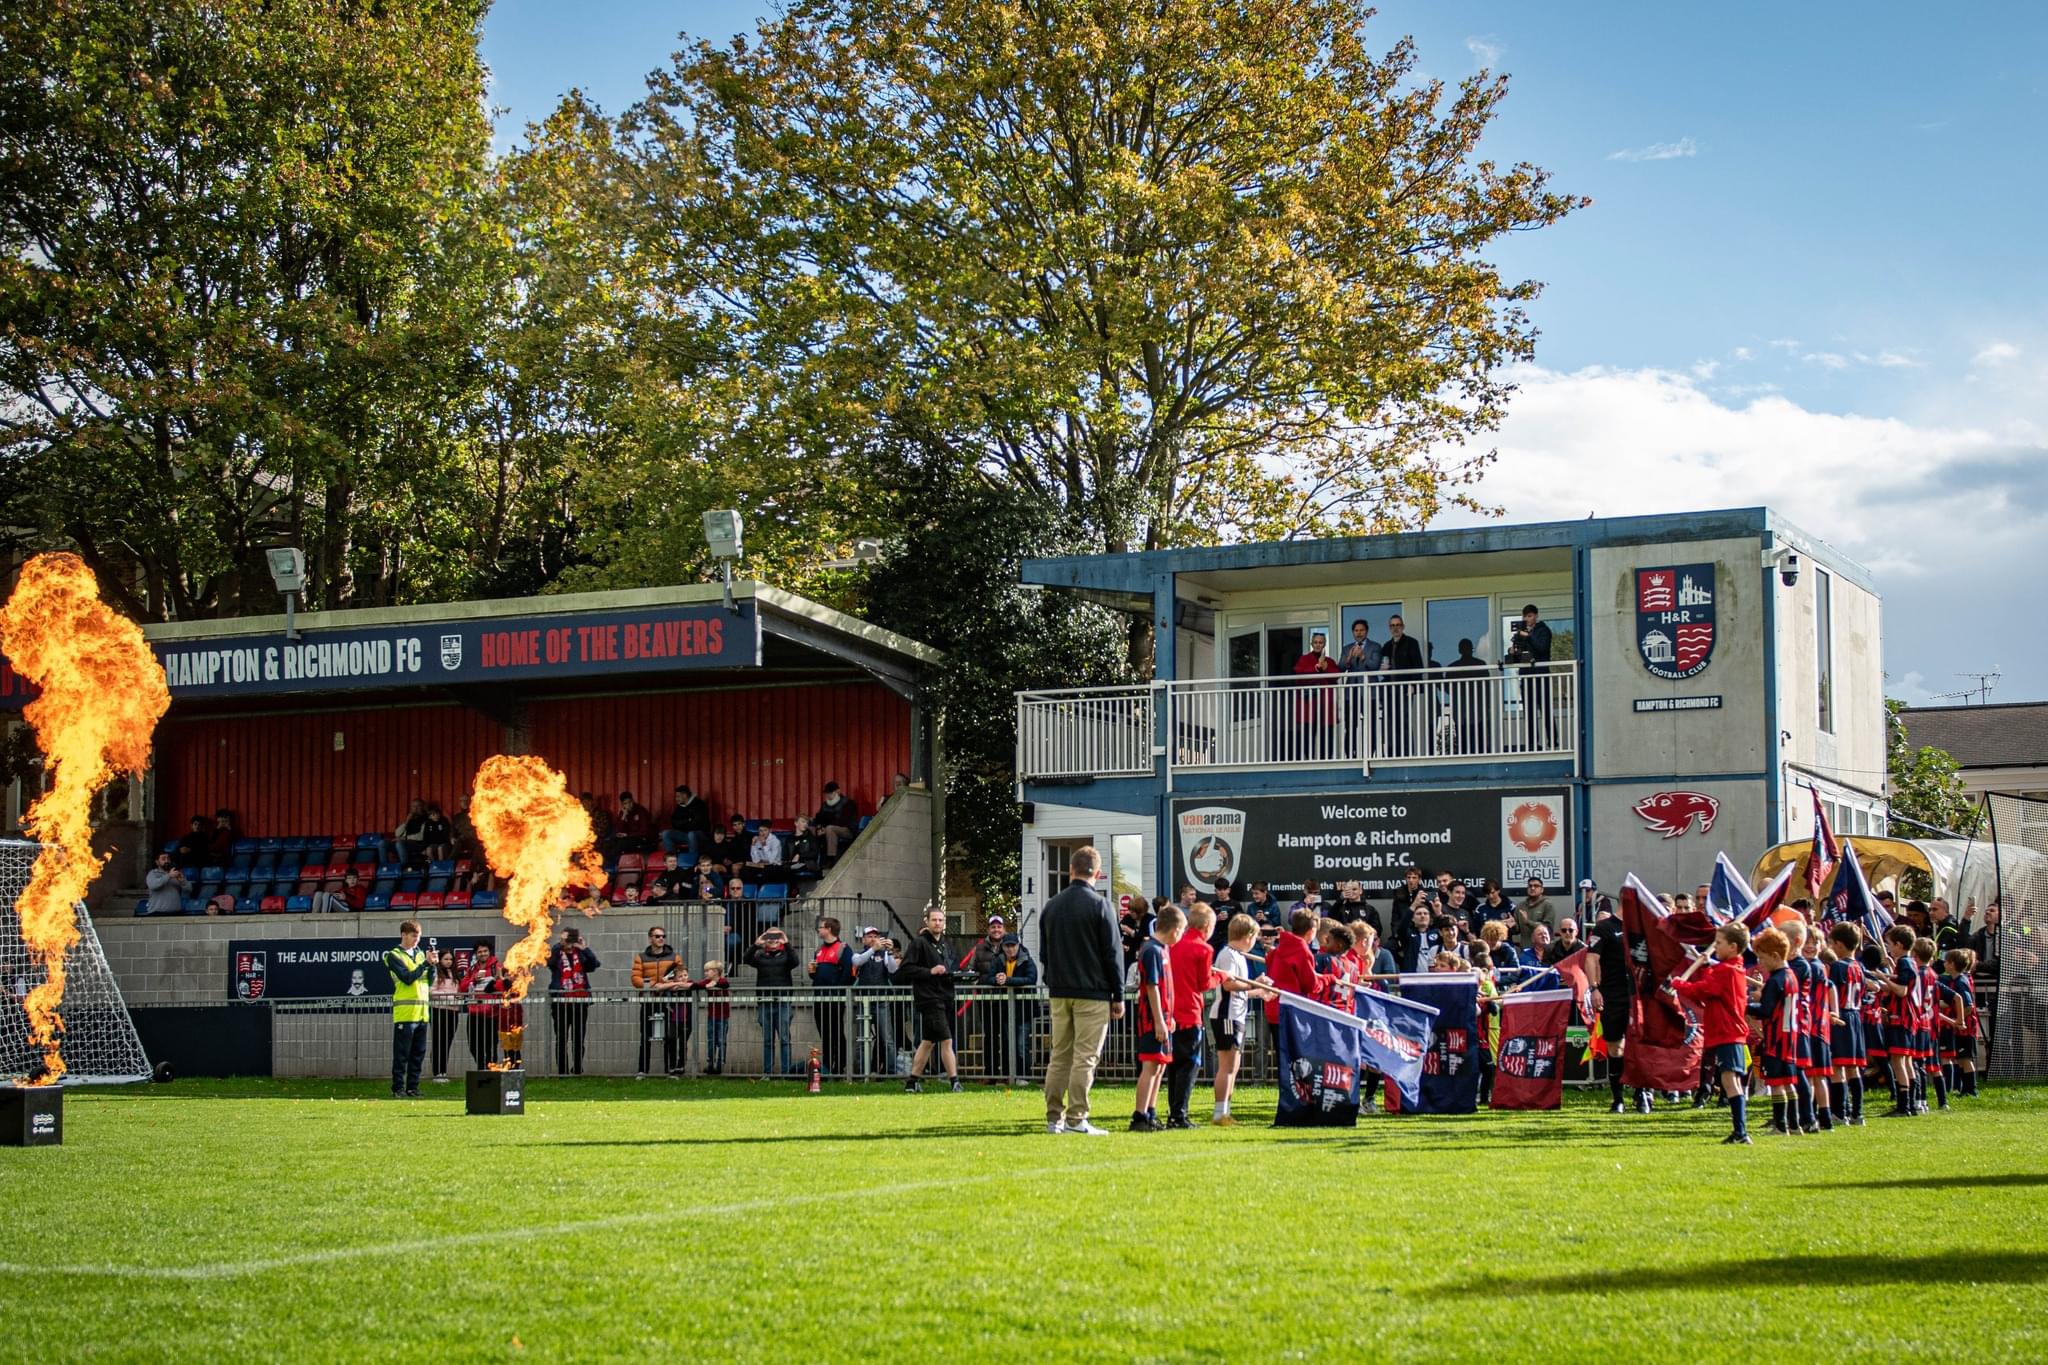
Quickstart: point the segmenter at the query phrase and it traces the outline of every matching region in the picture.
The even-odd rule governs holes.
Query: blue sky
[[[1519,237],[1496,255],[1508,270],[1547,282],[1533,313],[1544,335],[1497,441],[1502,456],[1480,491],[1514,520],[1769,503],[1872,569],[1885,596],[1888,691],[1918,701],[1968,685],[1957,673],[2002,668],[1995,701],[2048,698],[2048,629],[2034,609],[2048,554],[2048,284],[2048,7],[2035,4],[1563,5],[1385,3],[1373,25],[1385,43],[1412,32],[1425,73],[1453,81],[1484,66],[1510,74],[1512,88],[1487,150],[1498,160],[1528,159],[1553,171],[1556,186],[1592,196],[1595,204],[1556,228]],[[753,27],[759,3],[499,0],[483,34],[503,147],[573,86],[614,112],[640,96],[647,71],[667,64],[679,31],[720,40]]]

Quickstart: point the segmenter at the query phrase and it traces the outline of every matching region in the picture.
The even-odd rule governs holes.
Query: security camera
[[[1781,561],[1779,568],[1781,583],[1788,588],[1796,585],[1800,572],[1800,561],[1797,553],[1787,552]]]

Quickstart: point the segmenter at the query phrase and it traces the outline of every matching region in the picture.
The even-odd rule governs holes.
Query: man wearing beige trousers
[[[1101,1135],[1106,1131],[1089,1123],[1089,1094],[1111,1020],[1123,1016],[1121,941],[1115,910],[1094,884],[1101,871],[1101,854],[1090,845],[1076,850],[1070,860],[1068,886],[1046,903],[1039,916],[1041,975],[1049,998],[1051,1018],[1051,1053],[1045,1081],[1047,1132]]]

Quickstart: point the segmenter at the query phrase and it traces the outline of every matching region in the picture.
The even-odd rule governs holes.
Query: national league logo
[[[1657,678],[1673,681],[1689,679],[1707,668],[1715,643],[1715,567],[1704,563],[1640,569],[1636,571],[1636,629],[1639,652],[1648,671]]]

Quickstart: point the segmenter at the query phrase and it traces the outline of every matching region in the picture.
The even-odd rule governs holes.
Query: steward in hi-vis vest
[[[421,1073],[427,1049],[431,967],[428,955],[418,945],[420,926],[410,919],[400,924],[400,945],[383,953],[382,962],[392,981],[394,1040],[392,1088],[393,1097],[418,1098]]]

